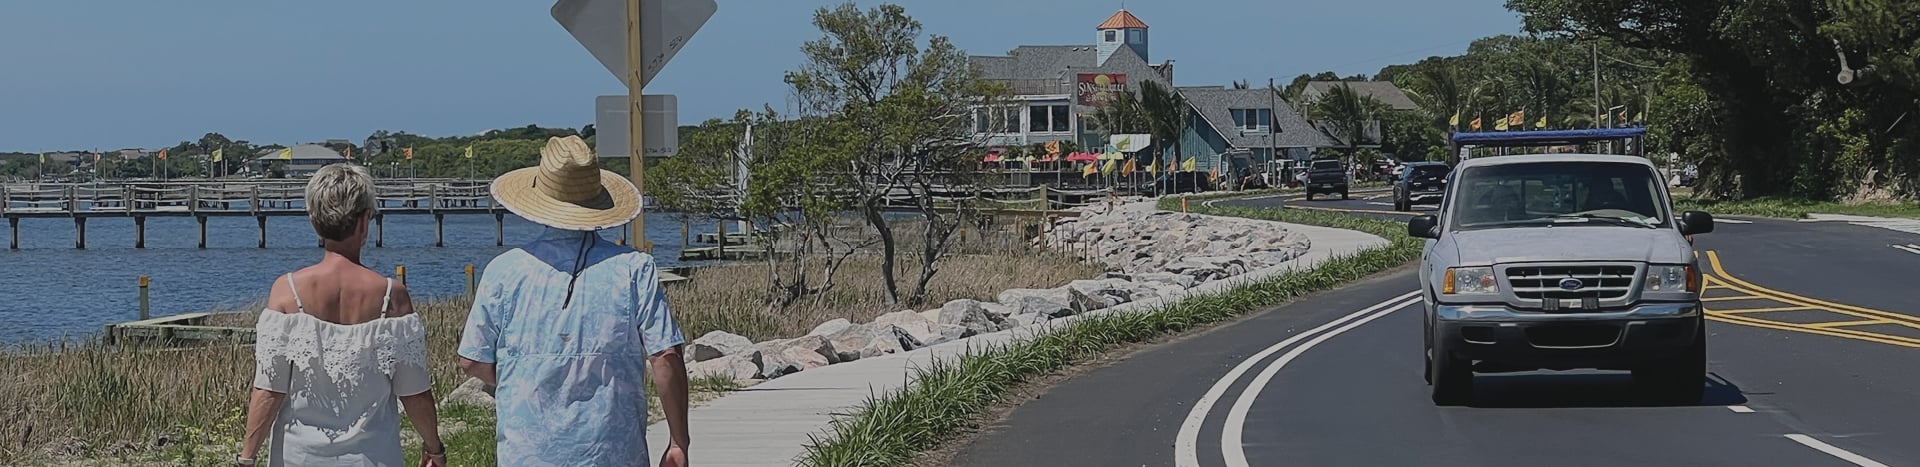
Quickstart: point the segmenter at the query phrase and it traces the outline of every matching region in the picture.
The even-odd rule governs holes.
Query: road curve
[[[1588,371],[1480,375],[1474,403],[1466,407],[1435,407],[1426,397],[1422,369],[1419,308],[1403,297],[1417,287],[1411,271],[1403,271],[1295,302],[1233,324],[1147,349],[1068,381],[1013,410],[959,453],[957,465],[1667,465],[1920,465],[1920,374],[1920,296],[1909,289],[1920,255],[1891,247],[1920,240],[1920,235],[1841,224],[1757,220],[1721,225],[1718,232],[1700,237],[1698,247],[1719,260],[1712,279],[1708,397],[1700,405],[1656,405],[1635,392],[1626,374]]]

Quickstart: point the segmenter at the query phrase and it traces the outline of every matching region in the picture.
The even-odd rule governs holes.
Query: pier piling
[[[438,213],[433,214],[435,221],[435,247],[444,247],[444,238],[443,234],[444,230],[444,214]]]
[[[396,265],[396,276],[401,285],[407,285],[406,276],[406,267],[403,265]]]
[[[135,249],[145,249],[145,234],[146,216],[137,216],[134,218],[136,230],[136,236]]]
[[[10,228],[10,250],[19,250],[19,218],[9,217],[8,221]]]
[[[494,216],[496,220],[496,246],[499,247],[504,245],[504,213],[495,212]]]
[[[148,276],[143,275],[138,278],[139,319],[143,321],[150,319],[149,280]]]
[[[207,229],[208,217],[204,216],[196,216],[196,220],[198,227],[198,249],[207,249]]]
[[[375,226],[375,244],[376,248],[380,248],[384,247],[384,216],[380,215],[375,215],[373,218]]]
[[[86,217],[75,217],[77,235],[76,240],[76,249],[83,250],[86,248]]]
[[[475,266],[470,263],[465,265],[465,284],[466,296],[471,302],[475,297],[475,290],[476,286],[475,279]]]
[[[257,216],[256,218],[259,229],[258,247],[263,249],[267,247],[267,216]]]

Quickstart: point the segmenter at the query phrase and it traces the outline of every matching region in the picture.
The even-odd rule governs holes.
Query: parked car
[[[1678,403],[1697,403],[1702,397],[1707,364],[1707,342],[1701,298],[1702,277],[1690,236],[1714,231],[1713,216],[1701,211],[1672,212],[1668,190],[1651,162],[1636,156],[1551,154],[1499,156],[1464,160],[1454,169],[1438,214],[1412,217],[1407,233],[1426,240],[1418,272],[1423,296],[1426,375],[1432,400],[1441,406],[1465,402],[1471,397],[1475,372],[1588,369],[1630,370],[1635,384]]]
[[[1413,205],[1439,205],[1445,193],[1444,189],[1451,169],[1445,162],[1414,162],[1403,166],[1402,175],[1393,186],[1393,200],[1395,211],[1410,211]]]
[[[1312,161],[1308,171],[1305,192],[1307,200],[1312,200],[1315,194],[1340,194],[1342,199],[1349,199],[1349,184],[1351,177],[1345,163],[1339,160],[1330,159]]]

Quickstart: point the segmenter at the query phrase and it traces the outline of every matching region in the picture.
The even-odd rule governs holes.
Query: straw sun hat
[[[541,152],[538,165],[509,172],[492,181],[491,192],[495,199],[511,212],[535,223],[566,230],[592,231],[622,226],[640,215],[641,201],[637,188],[622,175],[600,169],[597,157],[582,139],[575,135],[563,138],[551,137]]]

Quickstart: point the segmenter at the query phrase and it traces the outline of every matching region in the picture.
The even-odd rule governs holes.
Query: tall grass
[[[821,466],[884,466],[909,464],[920,454],[979,421],[982,414],[1018,384],[1106,352],[1118,346],[1190,330],[1286,302],[1308,293],[1330,289],[1416,259],[1422,242],[1405,235],[1404,224],[1321,212],[1254,208],[1207,208],[1191,202],[1188,209],[1207,214],[1225,215],[1358,230],[1391,239],[1389,245],[1326,261],[1313,269],[1289,273],[1242,285],[1220,293],[1190,297],[1158,310],[1108,315],[1086,319],[1023,343],[989,348],[953,361],[938,363],[917,371],[915,383],[894,392],[870,398],[848,414],[834,418],[826,434],[809,442],[800,463]],[[1178,198],[1162,199],[1161,209],[1179,209]]]
[[[231,343],[185,349],[150,346],[111,346],[95,341],[43,343],[0,350],[0,434],[0,464],[110,458],[147,460],[159,456],[173,462],[193,464],[230,459],[242,435],[243,414],[254,368],[252,347]],[[767,310],[767,265],[755,261],[702,268],[688,282],[668,286],[669,302],[689,341],[711,330],[725,330],[759,340],[802,335],[821,322],[839,317],[862,321],[906,307],[886,304],[879,281],[879,257],[869,249],[848,260],[832,292],[798,302],[784,310]],[[1006,288],[1051,287],[1100,274],[1101,268],[1064,256],[1030,248],[1019,238],[996,229],[969,229],[930,286],[927,309],[954,298],[990,299]],[[436,394],[445,395],[466,379],[457,366],[456,349],[470,304],[462,298],[416,298],[416,311],[427,325],[430,368]],[[451,407],[443,413],[442,426],[462,428],[447,438],[452,462],[463,464],[491,465],[493,421],[491,411]],[[910,223],[899,226],[901,293],[909,293],[919,270],[920,228]],[[734,382],[722,378],[693,381],[696,401],[733,388]],[[211,318],[209,325],[251,327],[257,314],[241,313]]]
[[[1779,197],[1765,197],[1735,201],[1726,201],[1675,195],[1674,206],[1677,210],[1697,210],[1724,215],[1742,215],[1794,219],[1804,218],[1814,213],[1906,218],[1920,218],[1920,203],[1906,202],[1871,202],[1854,204]]]

